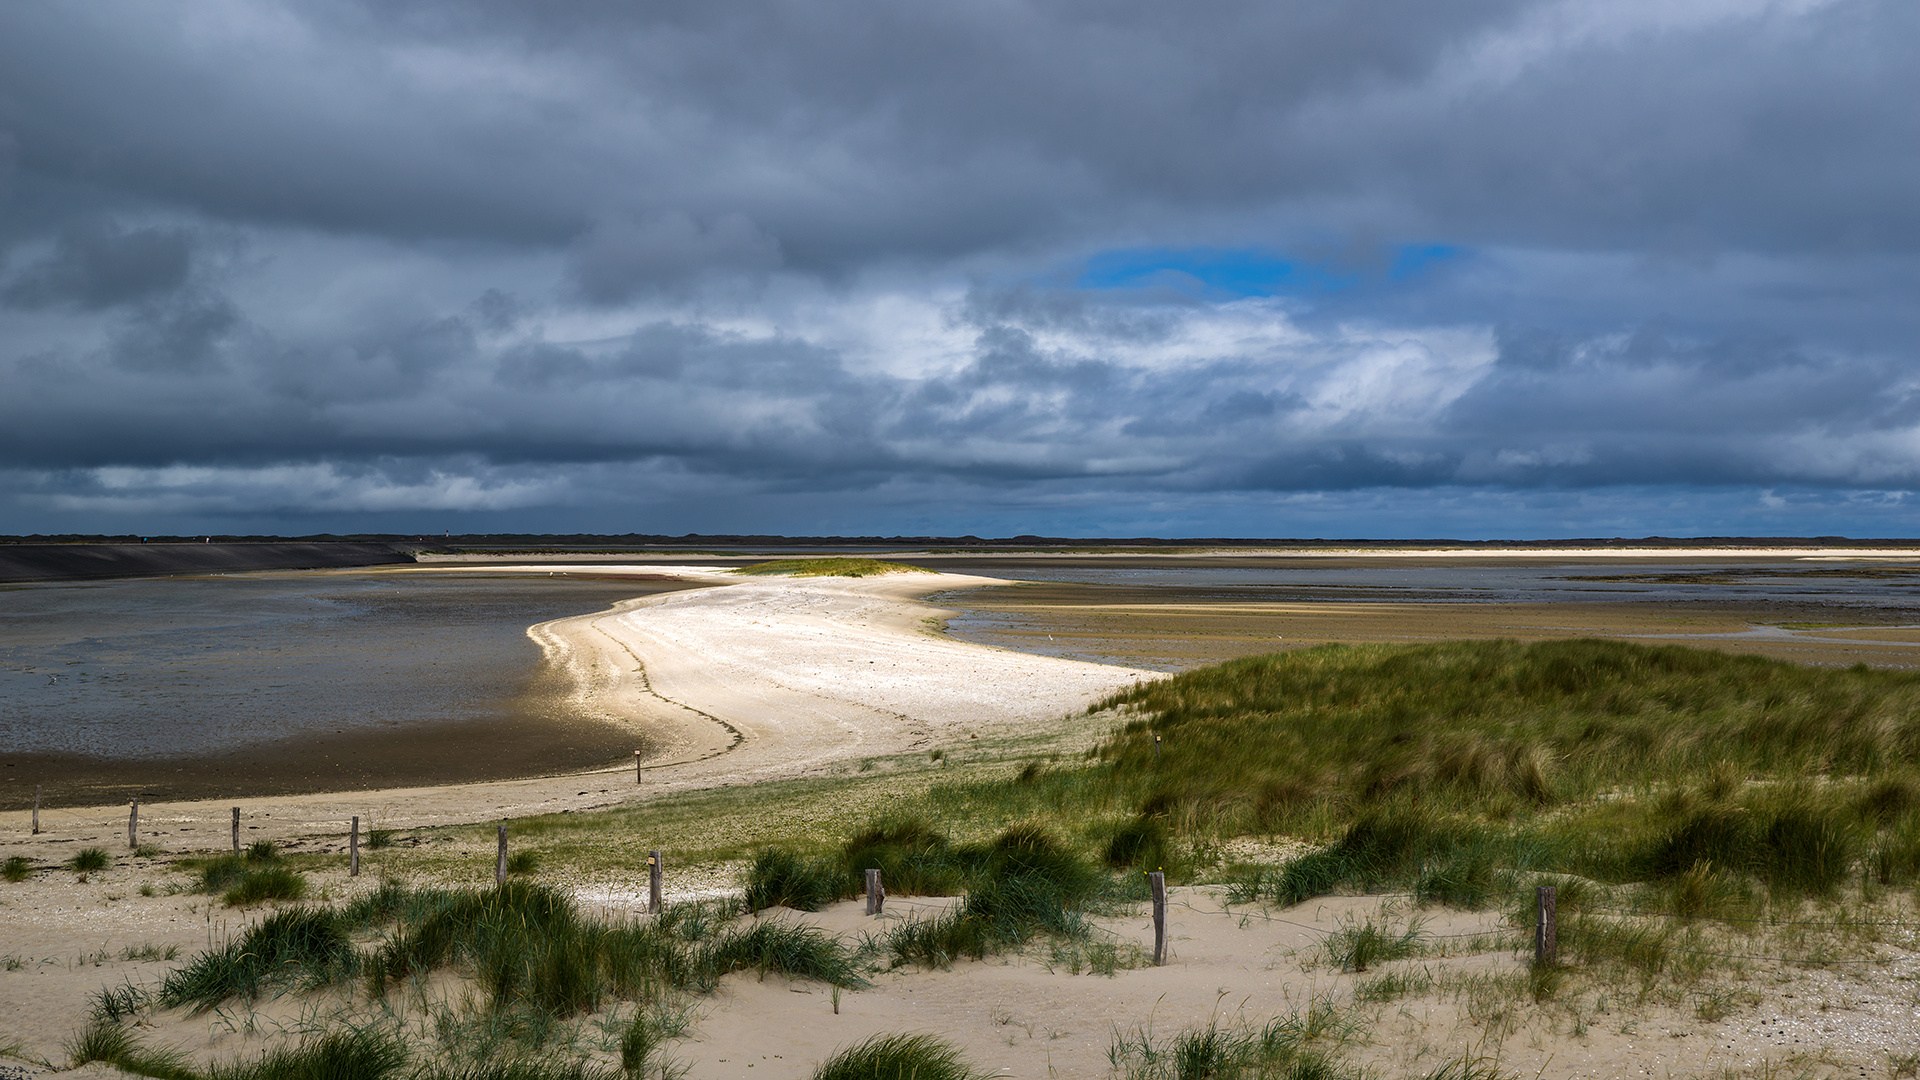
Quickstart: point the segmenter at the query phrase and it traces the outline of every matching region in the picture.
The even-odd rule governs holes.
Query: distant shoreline
[[[338,569],[413,563],[412,554],[389,543],[205,543],[143,543],[0,544],[0,583],[33,583],[269,570]]]

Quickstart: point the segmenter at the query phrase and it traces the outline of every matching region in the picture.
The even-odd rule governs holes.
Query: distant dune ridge
[[[266,543],[47,544],[0,544],[0,582],[56,581],[236,571],[340,568],[413,563],[412,555],[392,544],[336,542],[306,543]]]

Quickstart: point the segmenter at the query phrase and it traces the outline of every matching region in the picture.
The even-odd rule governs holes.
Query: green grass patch
[[[867,558],[845,557],[822,557],[773,560],[740,568],[734,571],[738,574],[756,576],[835,577],[861,578],[898,573],[935,573],[925,568],[908,564]]]
[[[33,863],[28,858],[21,856],[11,856],[6,859],[3,867],[0,867],[0,876],[9,882],[14,883],[26,881],[31,877],[33,870]]]
[[[894,1034],[875,1036],[834,1054],[815,1070],[812,1080],[980,1080],[983,1074],[969,1066],[957,1048],[935,1036],[924,1034]]]
[[[1302,1012],[1276,1018],[1262,1027],[1209,1025],[1179,1032],[1167,1038],[1156,1038],[1151,1029],[1116,1030],[1108,1054],[1113,1075],[1124,1080],[1334,1080],[1362,1077],[1369,1074],[1343,1060],[1343,1050],[1363,1029],[1356,1015],[1319,997]]]
[[[275,913],[220,949],[207,952],[167,975],[154,999],[160,1008],[190,1007],[195,1012],[205,1012],[231,1000],[254,1001],[267,994],[291,988],[307,989],[341,982],[358,972],[361,963],[348,933],[349,923],[339,914],[321,909],[295,908]]]
[[[80,850],[67,860],[66,866],[71,870],[81,873],[89,873],[105,870],[111,865],[110,857],[104,849],[95,847]]]

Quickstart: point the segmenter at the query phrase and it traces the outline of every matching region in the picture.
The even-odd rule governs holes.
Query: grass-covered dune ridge
[[[1525,644],[1510,641],[1454,642],[1412,646],[1331,646],[1233,661],[1131,689],[1094,706],[1143,712],[1099,750],[1120,783],[1148,787],[1147,810],[1200,806],[1244,818],[1249,829],[1289,826],[1316,805],[1358,809],[1391,797],[1415,794],[1448,805],[1498,810],[1501,800],[1544,805],[1594,798],[1622,788],[1720,775],[1723,781],[1904,775],[1920,758],[1920,676],[1858,667],[1835,671],[1697,649],[1578,639]],[[1897,783],[1881,799],[1903,802]]]
[[[900,573],[935,573],[925,568],[908,564],[867,558],[845,557],[780,559],[739,568],[735,573],[753,576],[842,577],[858,578]]]

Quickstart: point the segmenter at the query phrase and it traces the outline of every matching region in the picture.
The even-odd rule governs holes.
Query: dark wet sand
[[[564,773],[631,761],[634,749],[645,749],[645,741],[628,728],[606,722],[520,719],[459,723],[269,743],[223,756],[118,762],[63,755],[8,755],[0,784],[0,809],[20,810],[33,805],[33,777],[40,777],[46,806],[95,805],[139,797],[146,801],[177,801],[469,783]]]

